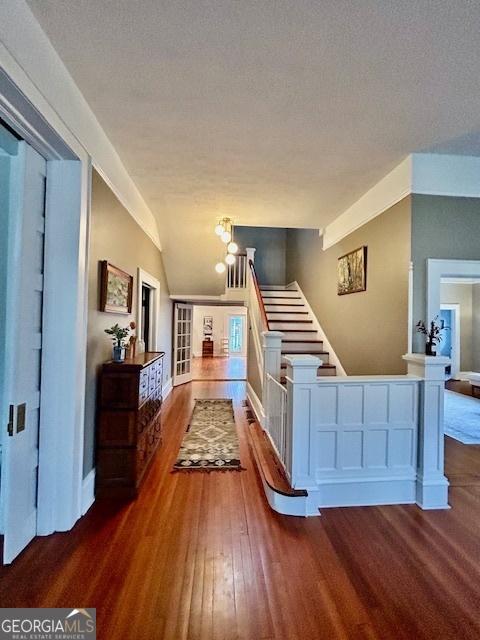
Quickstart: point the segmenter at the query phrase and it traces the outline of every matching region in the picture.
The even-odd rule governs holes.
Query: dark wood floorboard
[[[157,455],[138,500],[128,503],[98,501],[72,532],[36,539],[11,566],[0,568],[0,606],[34,606],[97,607],[98,637],[102,640],[234,640],[334,640],[338,639],[451,640],[480,638],[480,485],[453,486],[450,493],[451,511],[425,512],[414,506],[324,509],[321,517],[303,518],[281,516],[272,512],[266,503],[249,447],[244,407],[245,383],[197,382],[175,389],[163,407],[164,445]],[[244,472],[170,473],[196,397],[233,397],[239,432]],[[477,473],[480,465],[480,447],[463,449],[447,439],[447,470]]]

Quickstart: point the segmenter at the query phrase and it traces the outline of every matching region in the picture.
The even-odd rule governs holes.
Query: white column
[[[281,361],[282,339],[284,335],[281,331],[264,331],[262,334],[262,341],[264,361],[264,385],[265,387],[267,373],[273,376],[276,380],[280,380]]]
[[[254,262],[254,258],[256,250],[255,248],[246,248],[247,262],[247,267],[248,269],[248,264],[250,260],[253,262]]]
[[[316,488],[315,479],[312,475],[313,471],[311,446],[315,417],[313,398],[315,388],[317,384],[317,371],[323,362],[318,358],[310,355],[292,354],[284,357],[287,364],[287,437],[290,441],[286,444],[291,452],[290,468],[292,487],[302,489]]]
[[[444,407],[445,367],[450,364],[450,358],[439,356],[428,356],[421,354],[408,354],[402,357],[408,363],[408,373],[423,378],[420,388],[419,401],[419,430],[416,501],[418,505],[424,509],[448,509],[448,489],[449,483],[444,474]]]

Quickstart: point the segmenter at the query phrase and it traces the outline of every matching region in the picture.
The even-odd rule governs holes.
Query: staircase
[[[259,286],[267,318],[269,330],[281,331],[284,335],[282,342],[282,356],[292,354],[306,354],[316,356],[324,363],[318,370],[318,376],[337,376],[336,366],[329,363],[329,352],[324,350],[324,345],[313,318],[306,305],[302,294],[297,289],[279,285],[277,286]],[[286,364],[282,363],[282,374],[285,373]],[[283,374],[280,381],[284,384],[286,380]]]

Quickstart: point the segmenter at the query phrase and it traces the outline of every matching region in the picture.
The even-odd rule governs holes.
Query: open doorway
[[[441,324],[446,328],[440,347],[440,353],[451,359],[451,364],[446,370],[444,417],[445,451],[445,473],[452,485],[460,486],[476,484],[480,485],[480,261],[442,260],[429,260],[427,303],[430,317],[435,317],[435,307]]]
[[[247,333],[246,328],[246,307],[221,305],[195,305],[193,311],[193,351],[192,372],[194,380],[246,380]]]

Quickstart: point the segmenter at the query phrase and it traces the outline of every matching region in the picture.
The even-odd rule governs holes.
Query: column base
[[[418,506],[424,510],[443,509],[450,509],[450,505],[448,503],[448,490],[449,484],[448,480],[444,475],[440,478],[425,480],[418,478],[417,480],[416,493],[416,502]]]

